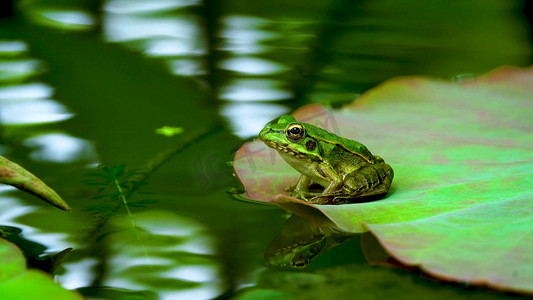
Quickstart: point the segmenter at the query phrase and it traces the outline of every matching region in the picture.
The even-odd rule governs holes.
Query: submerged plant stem
[[[148,259],[148,253],[146,247],[144,243],[140,237],[139,232],[134,219],[133,214],[132,214],[127,201],[126,196],[125,196],[122,188],[117,178],[114,178],[114,183],[119,193],[121,199],[125,207],[129,217],[131,221],[131,224],[136,236],[137,241],[139,242],[147,259]]]
[[[131,188],[125,196],[127,200],[140,186],[146,182],[147,178],[161,166],[175,155],[180,153],[198,142],[215,134],[221,131],[224,127],[219,124],[214,124],[205,130],[197,131],[190,135],[178,145],[177,145],[159,153],[145,165],[143,173],[133,177],[136,182]],[[78,234],[76,234],[75,240],[80,243],[84,243],[102,229],[112,215],[116,214],[122,205],[121,203],[111,209],[109,213],[95,213],[91,219],[80,230]]]

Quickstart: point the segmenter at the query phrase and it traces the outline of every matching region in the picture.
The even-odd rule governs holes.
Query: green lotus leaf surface
[[[42,299],[75,300],[80,300],[83,298],[76,293],[63,288],[59,285],[47,274],[39,270],[26,270],[26,263],[21,251],[13,244],[1,238],[0,239],[0,272],[0,294],[2,299],[8,299],[12,300],[23,299]]]

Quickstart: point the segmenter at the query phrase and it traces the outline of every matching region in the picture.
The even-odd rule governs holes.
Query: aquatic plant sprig
[[[139,186],[146,184],[145,182],[140,182],[136,180],[143,173],[142,170],[137,170],[127,171],[124,164],[110,167],[102,165],[98,166],[102,172],[96,172],[85,174],[94,178],[85,181],[86,185],[101,186],[98,190],[99,195],[91,198],[95,200],[104,199],[105,203],[99,203],[88,207],[84,210],[88,211],[93,210],[110,216],[116,213],[120,207],[124,206],[130,220],[132,229],[135,233],[136,238],[142,247],[145,254],[148,258],[148,253],[139,233],[140,229],[136,224],[132,213],[130,207],[134,206],[139,207],[143,207],[147,204],[155,203],[158,200],[150,199],[145,199],[137,201],[128,201],[134,192],[143,193],[138,190]],[[108,192],[109,187],[113,187],[113,191]]]
[[[129,178],[130,185],[126,195],[126,200],[143,185],[145,185],[149,177],[173,157],[183,152],[199,142],[222,131],[224,127],[217,123],[204,128],[200,128],[190,131],[188,135],[184,137],[175,145],[158,153],[143,166],[143,168],[136,171],[136,175]],[[75,236],[76,241],[83,243],[93,236],[103,228],[111,216],[122,207],[122,204],[102,203],[86,208],[86,210],[92,210],[96,212],[89,221],[81,228]],[[149,204],[144,200],[133,202],[128,201],[129,207]],[[86,183],[92,185],[101,185],[101,182],[88,180]],[[109,184],[105,184],[101,187],[109,186]],[[101,208],[97,209],[98,205]]]
[[[109,167],[102,165],[98,166],[102,172],[96,172],[85,174],[94,178],[83,181],[88,185],[101,186],[98,190],[99,195],[92,197],[93,200],[104,199],[108,201],[92,205],[84,209],[86,211],[95,211],[106,214],[111,215],[116,212],[116,206],[118,201],[125,206],[129,216],[131,214],[130,207],[145,207],[145,205],[154,203],[158,200],[150,199],[144,199],[136,201],[128,201],[135,192],[139,194],[148,194],[144,192],[137,191],[139,187],[146,184],[146,182],[137,180],[144,172],[140,169],[128,171],[125,167],[125,163],[121,165]],[[110,187],[113,188],[113,191],[108,191]]]

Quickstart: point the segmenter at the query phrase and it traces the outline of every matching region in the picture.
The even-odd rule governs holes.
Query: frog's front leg
[[[327,165],[322,165],[317,167],[317,172],[321,175],[328,181],[329,181],[329,185],[325,188],[321,195],[316,196],[312,198],[309,202],[315,204],[324,204],[329,203],[331,199],[332,199],[342,191],[343,183],[342,177],[337,173],[334,169]]]
[[[299,179],[295,186],[290,188],[291,191],[292,189],[292,196],[295,197],[305,200],[309,197],[309,187],[311,184],[311,180],[309,177],[302,174]]]

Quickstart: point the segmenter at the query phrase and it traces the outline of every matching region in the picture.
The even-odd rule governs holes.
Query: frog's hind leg
[[[394,173],[390,165],[383,163],[370,165],[351,173],[345,180],[344,188],[347,195],[351,195],[351,198],[357,198],[361,197],[375,199],[383,198],[388,192],[394,176]],[[346,197],[341,197],[342,198],[348,198]]]

